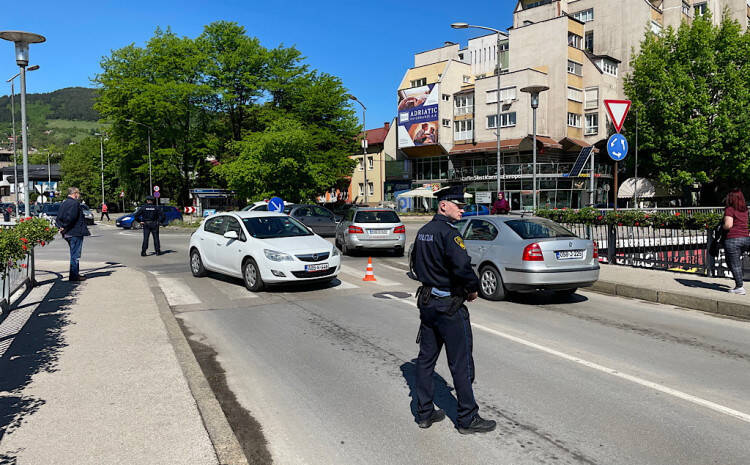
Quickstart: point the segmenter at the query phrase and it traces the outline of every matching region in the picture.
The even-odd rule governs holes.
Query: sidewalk
[[[145,276],[140,272],[112,263],[81,262],[81,271],[90,278],[81,284],[67,282],[67,262],[39,261],[37,265],[37,285],[0,325],[0,464],[130,464],[134,463],[191,464],[247,463],[221,411],[202,374],[171,312],[154,297]]]
[[[599,281],[588,289],[602,293],[633,298],[746,319],[750,319],[750,295],[741,296],[727,293],[728,289],[735,287],[731,278],[712,278],[693,273],[675,272],[606,264],[602,264]]]

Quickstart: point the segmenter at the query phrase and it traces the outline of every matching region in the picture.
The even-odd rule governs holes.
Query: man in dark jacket
[[[496,421],[482,419],[478,413],[478,406],[473,396],[474,366],[472,351],[473,339],[468,310],[463,302],[476,300],[480,281],[474,272],[461,235],[452,223],[461,219],[464,203],[464,194],[462,186],[450,186],[434,193],[439,200],[438,214],[428,223],[419,230],[414,243],[413,258],[415,273],[422,284],[417,293],[421,321],[418,339],[420,349],[416,364],[416,382],[417,420],[419,428],[427,428],[446,417],[442,410],[435,410],[433,403],[434,390],[433,375],[435,366],[443,345],[445,346],[457,399],[457,426],[460,433],[465,434],[489,432],[495,429]]]
[[[143,233],[143,239],[142,243],[141,256],[145,256],[149,245],[149,236],[153,235],[154,244],[156,255],[161,255],[159,233],[159,225],[165,221],[165,215],[162,209],[154,204],[154,196],[147,196],[145,205],[140,206],[134,217],[134,221],[138,221],[142,225]]]
[[[91,234],[86,225],[84,212],[80,202],[80,192],[78,188],[71,186],[68,190],[68,196],[61,205],[56,218],[56,224],[64,238],[68,242],[70,251],[70,260],[69,281],[77,282],[85,280],[85,277],[79,274],[79,263],[81,255],[83,241],[83,237]]]

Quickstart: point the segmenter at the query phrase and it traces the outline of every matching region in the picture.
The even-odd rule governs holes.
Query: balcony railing
[[[472,105],[473,106],[455,107],[454,114],[456,116],[460,116],[468,114],[473,114],[474,112],[474,106]]]

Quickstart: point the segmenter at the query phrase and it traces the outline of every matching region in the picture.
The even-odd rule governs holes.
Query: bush
[[[601,212],[592,208],[588,207],[578,210],[566,209],[538,210],[536,214],[541,217],[547,218],[560,223],[566,223],[590,225],[606,225],[645,227],[672,229],[711,229],[722,220],[723,214],[719,213],[707,213],[699,212],[690,216],[679,212],[672,214],[665,212],[659,212],[651,213],[635,210]]]
[[[0,229],[0,274],[6,278],[9,271],[19,266],[18,262],[31,252],[37,245],[44,246],[54,239],[57,230],[50,226],[49,222],[40,218],[32,218],[29,217],[21,219],[17,225],[13,228]]]

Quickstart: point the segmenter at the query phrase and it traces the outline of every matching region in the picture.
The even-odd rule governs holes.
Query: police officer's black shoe
[[[458,427],[458,431],[462,434],[484,433],[493,431],[496,427],[496,421],[492,420],[487,420],[483,419],[477,414],[473,419],[471,423],[466,427]]]
[[[442,410],[433,410],[432,415],[426,420],[418,422],[418,427],[425,429],[430,427],[434,423],[442,421],[445,417],[445,412]]]
[[[157,250],[156,255],[159,256],[163,255],[163,252],[159,251],[158,252]]]
[[[142,251],[140,255],[143,256],[147,256],[147,253],[143,251]]]

